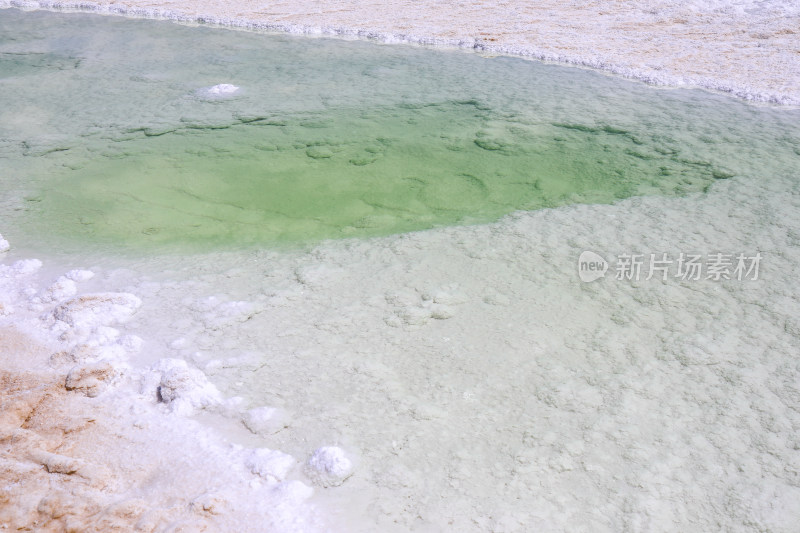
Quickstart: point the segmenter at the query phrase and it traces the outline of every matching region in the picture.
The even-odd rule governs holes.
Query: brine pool
[[[581,69],[453,51],[184,26],[167,22],[4,9],[0,15],[0,233],[14,245],[4,260],[36,256],[45,262],[42,280],[82,266],[99,273],[86,289],[124,290],[142,297],[143,307],[125,328],[145,339],[133,365],[149,365],[164,357],[181,358],[205,372],[225,396],[242,396],[245,407],[274,406],[286,412],[287,427],[259,434],[210,409],[195,415],[241,444],[277,448],[302,459],[322,444],[338,444],[358,459],[355,474],[340,487],[321,489],[349,530],[568,531],[676,530],[688,527],[788,531],[798,518],[800,351],[798,179],[800,116],[796,110],[759,107],[695,89],[658,89]],[[758,280],[615,279],[613,270],[593,284],[579,281],[576,259],[586,249],[610,259],[621,254],[762,254]]]

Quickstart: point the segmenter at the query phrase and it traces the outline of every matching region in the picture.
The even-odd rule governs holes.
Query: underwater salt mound
[[[214,99],[227,98],[239,93],[240,87],[232,84],[222,83],[224,84],[219,84],[209,87],[198,89],[197,94],[199,96],[208,99]]]

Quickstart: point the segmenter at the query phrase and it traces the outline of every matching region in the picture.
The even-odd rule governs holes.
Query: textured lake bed
[[[0,268],[1,324],[29,334],[4,333],[4,371],[47,374],[6,380],[15,415],[4,420],[4,480],[36,473],[33,481],[7,496],[5,522],[58,528],[71,521],[89,530],[114,522],[152,531],[209,526],[224,530],[570,531],[671,530],[791,531],[798,520],[798,295],[798,111],[758,107],[701,91],[660,90],[578,69],[454,52],[175,26],[171,23],[3,10],[7,38],[0,43],[3,236],[11,243]],[[666,278],[616,276],[625,254],[676,258],[698,253],[708,265],[716,252],[730,255],[729,279],[681,277],[673,263]],[[577,260],[588,249],[612,264],[604,279],[581,283]],[[735,279],[735,255],[761,256],[759,276]],[[93,505],[80,507],[59,490],[76,484]],[[47,416],[45,396],[71,402],[64,414]],[[136,454],[114,448],[115,434],[136,445]]]

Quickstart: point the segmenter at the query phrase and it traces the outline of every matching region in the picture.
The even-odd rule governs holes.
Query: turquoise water
[[[313,242],[329,238],[383,235],[445,225],[489,222],[511,212],[576,203],[606,203],[636,195],[681,195],[705,190],[717,180],[755,171],[770,175],[790,168],[798,135],[790,113],[779,114],[698,91],[662,91],[586,71],[509,58],[487,58],[461,52],[260,34],[82,14],[58,14],[1,10],[0,17],[0,153],[5,163],[0,180],[5,234],[53,248],[94,247],[123,250],[191,250]],[[221,83],[233,83],[242,89],[230,98],[206,98],[200,89]]]

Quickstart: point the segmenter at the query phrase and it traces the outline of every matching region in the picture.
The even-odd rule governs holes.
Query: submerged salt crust
[[[698,86],[730,93],[751,100],[800,105],[800,89],[790,81],[800,78],[800,40],[796,31],[800,24],[798,3],[786,0],[656,0],[572,2],[541,0],[534,2],[466,2],[451,0],[420,0],[386,3],[378,0],[340,1],[333,10],[315,0],[276,0],[265,4],[259,0],[238,0],[234,3],[209,0],[186,2],[179,0],[85,0],[78,2],[43,0],[0,0],[0,6],[89,11],[284,32],[364,38],[393,43],[417,43],[473,49],[486,53],[518,55],[596,68],[657,84]]]
[[[647,88],[576,69],[564,69],[508,58],[487,59],[458,53],[250,34],[83,15],[57,16],[8,10],[1,20],[10,32],[34,24],[40,33],[31,33],[3,45],[5,100],[0,126],[9,167],[5,175],[10,221],[20,214],[19,227],[58,248],[90,241],[128,248],[235,246],[387,234],[455,223],[489,221],[519,209],[533,209],[577,202],[608,202],[640,194],[685,194],[762,165],[758,154],[770,149],[771,137],[763,135],[763,116],[776,116],[741,107],[707,106],[704,93],[667,91],[657,97]],[[88,31],[103,46],[95,47],[83,37]],[[245,88],[222,97],[228,85]]]
[[[477,61],[491,72],[505,63],[453,55],[436,56],[428,78],[398,76],[370,88],[384,98],[404,89],[413,109],[436,108],[462,121],[454,101],[472,101],[485,136],[470,130],[466,145],[496,156],[477,141],[488,139],[514,154],[534,138],[579,160],[586,145],[597,152],[583,179],[597,179],[592,188],[569,191],[543,210],[515,213],[492,223],[312,244],[323,234],[316,229],[292,234],[293,249],[265,246],[274,236],[242,232],[231,203],[187,242],[179,228],[122,233],[110,208],[116,190],[148,207],[154,180],[139,190],[122,190],[112,174],[106,199],[95,158],[112,169],[116,159],[139,163],[151,149],[162,167],[167,150],[144,139],[170,141],[174,127],[221,134],[197,150],[230,149],[227,130],[246,127],[245,112],[258,104],[259,79],[244,77],[249,68],[229,69],[252,37],[201,29],[204,41],[230,45],[237,53],[218,57],[206,72],[175,58],[146,72],[67,37],[83,53],[51,55],[44,37],[33,58],[6,48],[15,72],[0,81],[10,88],[26,82],[33,92],[3,91],[3,149],[10,168],[2,177],[3,235],[12,245],[2,258],[1,323],[27,332],[46,348],[34,358],[18,346],[3,349],[11,369],[53,366],[55,391],[82,403],[83,423],[48,422],[66,435],[93,416],[117,419],[113,432],[141,444],[141,462],[122,470],[116,493],[130,503],[116,508],[106,494],[93,494],[95,509],[159,531],[175,525],[305,531],[321,525],[318,510],[335,531],[572,531],[669,530],[792,531],[798,520],[798,428],[798,252],[797,115],[752,108],[697,92],[654,91],[593,75],[546,66],[526,80],[534,94],[471,83]],[[609,257],[624,253],[762,253],[762,269],[756,281],[615,280],[611,275],[588,284],[579,280],[575,261],[587,249]],[[66,439],[59,449],[29,433],[30,449],[48,452],[12,457],[15,467],[50,480],[109,480],[71,459],[117,466],[126,458],[98,433],[80,446]],[[284,102],[283,117],[353,106],[329,77],[293,87],[305,97],[299,102],[277,95],[269,104]],[[81,104],[92,61],[117,67],[151,91],[106,85],[98,111]],[[151,23],[86,19],[81,24],[111,25],[149,42],[195,31]],[[354,52],[400,54],[395,69],[412,71],[424,55],[327,42],[315,51],[363,62]],[[46,500],[35,484],[15,508],[14,520],[57,515],[70,501]],[[195,90],[222,82],[247,88],[243,96],[219,101],[197,100]],[[310,135],[286,119],[285,135],[305,153]],[[592,173],[609,165],[620,161],[626,188]],[[541,102],[525,120],[510,121],[516,99]],[[63,30],[62,18],[37,14],[41,34]],[[73,202],[60,211],[52,198],[71,183]],[[158,235],[185,254],[155,253]],[[259,46],[312,45],[282,38]],[[667,172],[657,179],[649,165],[662,159]],[[593,201],[587,191],[608,205],[565,205],[573,201]],[[402,120],[421,116],[387,105]],[[342,238],[349,223],[329,224]],[[444,223],[464,222],[463,211]],[[163,48],[191,52],[191,45]]]

